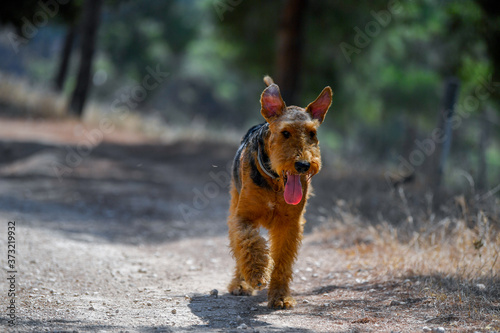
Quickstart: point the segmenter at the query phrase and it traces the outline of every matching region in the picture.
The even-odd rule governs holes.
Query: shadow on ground
[[[82,237],[88,240],[121,242],[135,244],[160,242],[187,237],[214,236],[226,231],[225,221],[228,204],[229,173],[225,170],[234,148],[229,145],[185,142],[169,145],[124,145],[105,143],[94,148],[84,156],[75,154],[82,147],[76,146],[61,146],[29,142],[1,141],[0,150],[4,157],[0,164],[0,209],[20,223],[43,228],[52,228],[72,238]]]
[[[283,332],[284,327],[289,332],[297,332],[299,333],[314,332],[307,329],[295,328],[285,324],[279,327],[272,325],[268,322],[258,319],[258,316],[275,313],[277,311],[266,308],[267,306],[261,304],[267,304],[267,299],[266,292],[262,291],[256,296],[235,296],[227,294],[217,297],[210,295],[195,295],[188,306],[193,314],[197,316],[207,324],[203,325],[197,325],[192,328],[197,330],[208,329],[230,329],[243,328],[252,329],[257,331],[274,332]],[[284,314],[290,310],[278,310]]]
[[[103,143],[88,150],[80,145],[62,145],[33,142],[7,141],[0,141],[0,154],[5,157],[0,161],[0,209],[22,224],[63,232],[67,237],[80,240],[130,243],[134,244],[163,242],[188,237],[210,237],[227,233],[226,221],[229,199],[230,166],[237,145],[213,142],[196,142],[186,141],[166,145],[158,144],[125,145],[110,143]],[[318,196],[310,200],[307,216],[306,232],[310,232],[319,222],[319,207],[329,206],[331,201],[323,186],[318,186]],[[319,174],[316,183],[324,183]]]
[[[44,321],[27,319],[18,319],[12,328],[35,327],[47,327],[46,331],[55,332],[125,332],[131,330],[136,332],[155,333],[171,333],[176,332],[174,328],[166,326],[150,326],[128,327],[116,325],[93,325],[89,323],[85,324],[78,320],[73,320],[49,319]],[[0,321],[6,320],[8,319],[0,317]]]

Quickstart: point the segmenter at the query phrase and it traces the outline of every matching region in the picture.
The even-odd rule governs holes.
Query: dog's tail
[[[269,86],[274,83],[273,79],[270,76],[266,75],[263,79],[265,84],[268,86]]]

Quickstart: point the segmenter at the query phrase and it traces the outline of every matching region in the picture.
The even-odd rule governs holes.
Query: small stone
[[[431,328],[430,328],[426,326],[424,327],[423,328],[423,332],[431,332],[432,331]]]
[[[436,327],[438,328],[433,328],[432,331],[434,333],[445,333],[445,329],[442,327]]]
[[[152,303],[151,302],[147,302],[146,305],[148,306],[152,306]]]
[[[191,300],[191,297],[188,295],[186,295],[184,296],[185,300]]]
[[[247,329],[248,326],[247,325],[243,323],[243,324],[240,325],[236,328],[239,329]]]
[[[178,313],[177,312],[176,309],[172,309],[171,313],[174,314]]]
[[[484,284],[478,283],[477,285],[476,283],[476,288],[483,291],[484,290],[486,290],[486,286]]]
[[[305,298],[302,302],[303,304],[307,304],[311,302],[310,301],[306,299]]]
[[[215,296],[215,298],[218,298],[218,290],[216,289],[214,289],[210,291],[210,295],[213,296]]]
[[[250,310],[253,311],[258,311],[258,308],[254,307],[251,307]]]
[[[88,309],[92,311],[95,311],[95,308],[92,306],[91,305]]]

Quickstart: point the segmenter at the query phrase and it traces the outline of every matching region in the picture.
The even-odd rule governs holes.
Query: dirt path
[[[320,232],[310,232],[318,223],[328,189],[328,172],[314,180],[319,196],[312,198],[308,214],[308,230],[295,269],[293,289],[299,304],[294,310],[267,310],[265,290],[255,297],[237,297],[228,295],[226,289],[234,264],[229,254],[225,220],[228,202],[226,165],[231,160],[236,145],[184,142],[166,145],[151,142],[139,136],[110,133],[78,161],[71,154],[85,146],[85,129],[75,122],[41,123],[1,119],[0,124],[0,220],[3,226],[0,235],[3,275],[1,281],[1,326],[15,332],[234,332],[421,332],[424,326],[441,326],[427,324],[428,320],[439,315],[420,298],[410,292],[404,279],[379,276],[376,267],[352,259],[358,257],[334,246],[336,240],[326,240]],[[8,326],[8,298],[7,235],[7,221],[15,221],[15,307],[16,326]],[[446,331],[461,331],[456,327]],[[417,311],[413,305],[421,305]]]

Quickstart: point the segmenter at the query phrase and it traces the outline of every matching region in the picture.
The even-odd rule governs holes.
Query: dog
[[[236,262],[234,276],[228,287],[229,292],[234,295],[252,295],[255,290],[260,290],[268,285],[268,307],[278,309],[288,309],[297,304],[291,295],[289,285],[292,279],[292,267],[297,255],[303,233],[305,205],[311,192],[310,180],[321,170],[321,160],[317,129],[323,121],[332,101],[332,91],[330,87],[325,87],[318,97],[305,108],[294,106],[286,106],[281,96],[279,87],[267,76],[263,79],[267,86],[260,96],[261,112],[266,121],[251,128],[243,138],[233,161],[230,192],[231,197],[228,221],[230,246],[232,254]],[[259,227],[268,228],[270,244],[260,235]]]

